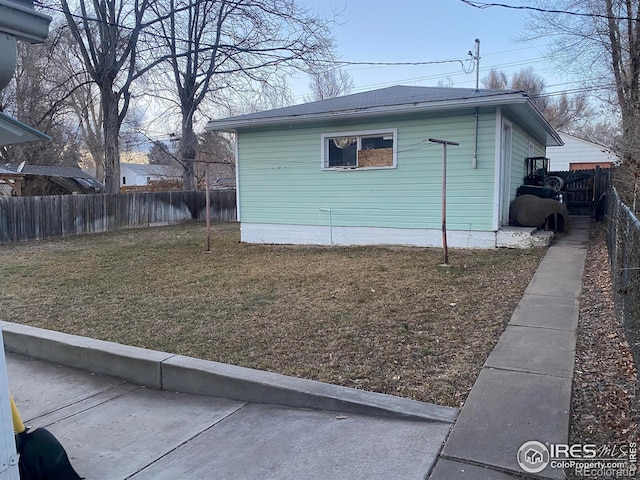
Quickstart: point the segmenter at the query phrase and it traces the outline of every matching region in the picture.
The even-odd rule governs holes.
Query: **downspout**
[[[240,194],[239,171],[239,136],[238,129],[236,129],[232,132],[235,134],[235,144],[234,148],[235,162],[235,174],[236,196],[236,221],[241,224],[241,215]]]
[[[474,150],[472,164],[472,168],[476,169],[477,167],[478,144],[479,119],[479,107],[475,107],[475,114],[474,137]]]
[[[479,112],[479,107],[475,107],[474,124],[474,151],[472,163],[472,168],[476,170],[478,161],[477,157],[478,153],[478,148]],[[480,50],[480,41],[477,37],[475,40],[475,54],[473,57],[476,63],[475,67],[476,71],[476,92],[479,92],[479,80]]]

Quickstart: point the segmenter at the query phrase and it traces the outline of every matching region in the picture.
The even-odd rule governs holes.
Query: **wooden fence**
[[[205,192],[199,191],[166,192],[115,194],[46,196],[30,197],[0,197],[0,244],[10,243],[72,235],[169,224],[187,220],[206,220],[205,209]],[[210,197],[211,207],[211,221],[236,221],[236,201],[235,190],[211,191]]]
[[[606,193],[611,179],[611,170],[598,167],[594,169],[590,170],[579,170],[556,172],[550,172],[549,175],[561,177],[564,181],[564,185],[560,193],[564,195],[564,202],[568,210],[571,215],[594,215],[597,204],[602,195]]]

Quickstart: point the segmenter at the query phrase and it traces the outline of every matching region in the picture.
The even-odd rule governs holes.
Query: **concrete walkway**
[[[79,475],[91,480],[258,479],[425,479],[433,467],[458,410],[395,397],[140,349],[8,323],[2,326],[7,350],[26,354],[7,353],[9,384],[26,424],[35,427],[46,427],[61,441]],[[113,376],[91,374],[86,371],[108,372]],[[53,363],[36,360],[32,356],[49,358]],[[58,364],[82,366],[82,370]],[[142,388],[141,382],[156,388]]]
[[[558,237],[542,261],[504,332],[485,364],[453,428],[430,479],[434,480],[472,479],[477,480],[504,480],[516,478],[542,478],[565,479],[564,472],[549,466],[537,474],[527,474],[516,461],[519,447],[529,441],[557,444],[568,442],[571,395],[579,305],[589,228],[589,218],[573,218],[571,234]]]
[[[529,440],[554,443],[567,443],[579,297],[588,236],[588,219],[575,219],[572,234],[558,238],[541,263],[505,331],[484,366],[459,416],[458,410],[389,396],[64,334],[1,321],[7,355],[9,384],[27,425],[46,427],[62,442],[78,472],[88,479],[328,479],[363,479],[504,480],[516,478],[565,478],[562,472],[548,468],[532,477],[527,477],[516,461],[519,447]]]

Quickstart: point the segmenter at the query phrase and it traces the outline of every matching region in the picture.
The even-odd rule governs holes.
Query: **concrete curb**
[[[9,322],[0,322],[7,351],[103,375],[119,378],[129,382],[157,389],[225,398],[248,402],[276,404],[290,407],[337,411],[345,413],[371,415],[422,421],[453,423],[458,415],[458,409],[430,404],[393,396],[365,391],[215,362],[208,361],[57,332]]]

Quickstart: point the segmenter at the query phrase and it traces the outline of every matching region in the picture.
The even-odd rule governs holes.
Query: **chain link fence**
[[[623,203],[615,187],[611,187],[608,196],[608,233],[607,237],[609,256],[611,267],[615,310],[623,325],[625,332],[633,353],[636,365],[640,365],[640,220],[634,215],[629,207]]]

